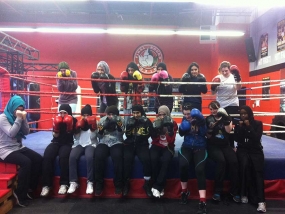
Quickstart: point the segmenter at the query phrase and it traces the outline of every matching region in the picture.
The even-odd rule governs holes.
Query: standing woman
[[[59,115],[54,118],[53,125],[53,138],[51,142],[47,147],[44,152],[43,160],[42,173],[42,183],[43,187],[41,192],[41,196],[44,197],[48,196],[52,186],[54,166],[54,162],[57,156],[59,156],[60,172],[60,186],[58,194],[66,194],[68,189],[69,181],[69,157],[74,141],[74,136],[77,119],[72,116],[71,107],[67,104],[62,104],[59,109]]]
[[[124,110],[124,114],[129,114],[131,115],[131,110],[133,105],[142,105],[142,98],[139,94],[141,94],[144,90],[144,84],[139,82],[143,80],[143,79],[142,75],[139,70],[138,66],[133,62],[130,62],[127,66],[126,70],[121,73],[120,79],[123,80],[136,80],[136,82],[131,82],[127,83],[123,82],[120,83],[120,90],[126,94],[132,94],[130,95],[138,94],[137,96],[124,96],[124,101],[123,106]],[[124,116],[125,125],[127,122],[130,117],[130,116]]]
[[[158,81],[169,82],[173,82],[173,78],[172,77],[169,73],[168,71],[165,63],[162,62],[157,65],[157,73],[153,74],[151,81]],[[149,87],[149,91],[150,93],[154,91],[158,95],[172,95],[172,84],[152,83],[151,83]],[[173,107],[173,97],[161,97],[159,96],[155,98],[155,111],[157,115],[158,113],[158,109],[160,106],[165,105],[169,108],[171,114]]]
[[[192,62],[185,73],[183,75],[181,81],[184,82],[201,82],[201,84],[181,84],[179,87],[179,92],[183,94],[184,95],[199,95],[199,97],[184,97],[183,104],[184,106],[187,102],[187,104],[191,104],[192,108],[196,108],[200,111],[202,111],[202,102],[201,93],[206,94],[207,92],[207,88],[206,84],[202,84],[206,82],[205,76],[201,73],[200,72],[199,66],[196,62]]]
[[[233,197],[233,200],[239,204],[240,200],[238,185],[239,180],[238,177],[238,161],[234,150],[230,147],[229,142],[229,136],[232,129],[232,123],[231,118],[223,108],[220,108],[220,104],[216,101],[212,101],[208,107],[211,113],[206,119],[207,131],[207,149],[209,156],[213,161],[217,163],[216,167],[215,180],[215,186],[214,191],[213,200],[217,201],[221,201],[221,195],[223,188],[223,183],[225,176],[226,170],[226,166],[228,165],[230,176],[231,184],[230,193]]]
[[[71,70],[67,62],[63,61],[59,63],[58,68],[58,72],[56,76],[59,79],[55,80],[57,81],[57,87],[60,92],[73,92],[75,93],[78,86],[77,80],[66,79],[69,78],[74,78],[78,77],[76,71]],[[76,112],[77,100],[78,102],[77,94],[60,94],[58,101],[58,109],[59,109],[61,104],[69,104],[72,110],[72,112]]]
[[[237,141],[237,155],[240,167],[241,193],[241,199],[242,203],[248,203],[248,198],[251,203],[258,203],[257,211],[264,213],[266,212],[266,207],[264,191],[264,158],[263,147],[261,143],[261,139],[263,131],[263,125],[261,121],[255,120],[252,109],[248,106],[242,106],[240,109],[240,117],[241,119],[235,129],[234,133],[235,141]]]
[[[239,114],[239,100],[237,94],[237,90],[241,89],[241,78],[240,76],[238,67],[235,65],[231,65],[228,61],[224,61],[220,64],[219,69],[219,75],[215,76],[216,77],[211,81],[215,83],[211,85],[211,88],[212,94],[217,94],[217,100],[220,104],[221,108],[224,108],[229,115],[234,114]],[[230,146],[234,148],[234,136],[230,134],[229,142],[230,140]],[[233,125],[237,125],[238,121],[236,115],[233,119]]]
[[[116,82],[110,82],[106,81],[102,82],[98,81],[91,81],[92,87],[95,93],[100,93],[100,102],[99,113],[102,113],[101,117],[104,117],[103,113],[104,113],[106,108],[113,105],[117,106],[118,104],[118,100],[117,96],[109,96],[101,95],[101,93],[104,94],[116,94]],[[111,80],[115,80],[114,75],[113,77],[110,73],[110,69],[108,65],[105,61],[100,61],[97,66],[96,70],[97,71],[92,73],[91,78],[92,79],[99,79],[106,80],[110,79]]]
[[[14,95],[8,102],[3,112],[0,116],[0,158],[1,162],[19,165],[20,167],[18,171],[18,183],[17,187],[13,192],[16,199],[16,202],[19,206],[24,207],[28,205],[26,199],[31,198],[28,194],[28,189],[36,190],[38,184],[38,180],[41,170],[42,159],[41,155],[26,147],[22,145],[22,140],[29,132],[29,126],[26,117],[27,113],[24,110],[25,103],[23,99],[19,96]]]

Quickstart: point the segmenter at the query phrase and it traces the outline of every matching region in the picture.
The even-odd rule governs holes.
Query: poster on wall
[[[261,53],[260,57],[262,58],[268,56],[268,33],[264,34],[262,34],[260,38],[260,53]]]
[[[269,98],[270,90],[270,84],[269,80],[270,82],[270,77],[266,77],[261,80],[265,82],[262,83],[263,88],[262,89],[262,98]],[[269,101],[269,99],[264,99],[265,101]]]
[[[279,52],[285,50],[285,19],[281,20],[281,21],[277,23],[277,52]]]

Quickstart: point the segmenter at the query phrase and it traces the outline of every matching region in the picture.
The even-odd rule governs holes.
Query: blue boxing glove
[[[190,114],[192,118],[193,119],[191,123],[193,122],[193,125],[197,125],[200,126],[204,124],[205,124],[205,119],[201,112],[198,109],[194,108],[193,108],[190,113]]]
[[[180,130],[186,132],[184,131],[189,131],[191,127],[191,125],[189,121],[185,120],[183,120],[180,125]]]

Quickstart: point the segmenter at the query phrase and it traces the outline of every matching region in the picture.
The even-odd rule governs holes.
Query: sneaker
[[[265,202],[261,202],[257,204],[259,205],[258,206],[257,211],[261,213],[265,213],[266,211],[266,203]]]
[[[152,191],[152,195],[155,197],[156,197],[160,198],[161,194],[157,189],[153,188],[150,190]]]
[[[48,196],[48,195],[50,191],[50,187],[46,186],[45,185],[42,189],[40,196],[44,197]]]
[[[130,182],[131,181],[127,180],[124,185],[123,190],[123,196],[127,196],[128,192],[129,194],[130,186]]]
[[[16,193],[16,189],[15,191],[14,189],[13,194],[16,200],[16,204],[20,206],[21,207],[27,207],[28,205],[26,201],[21,199],[20,197],[19,199],[19,195]]]
[[[122,193],[122,187],[121,186],[117,186],[116,188],[115,186],[115,195],[121,195]]]
[[[220,194],[214,194],[212,198],[215,202],[216,201],[220,202],[221,201],[221,197]]]
[[[61,185],[59,189],[58,194],[63,195],[67,193],[68,186],[66,185]]]
[[[70,186],[67,192],[69,194],[71,194],[75,192],[75,191],[79,186],[77,182],[70,182]],[[63,194],[65,194],[64,192]]]
[[[148,197],[152,197],[153,195],[152,194],[150,180],[145,180],[145,182],[143,186],[143,188],[145,191]]]
[[[93,194],[93,182],[87,181],[86,195],[87,194]]]
[[[197,214],[206,214],[207,212],[206,207],[206,203],[204,202],[199,202],[199,208],[197,212]]]
[[[233,196],[233,200],[237,203],[240,203],[241,201],[241,200],[240,196],[236,195],[235,195],[231,193],[231,196]]]
[[[188,197],[190,194],[190,192],[188,191],[186,192],[182,192],[181,195],[181,201],[178,203],[183,204],[187,204],[188,202]]]
[[[101,196],[101,195],[103,191],[103,184],[97,183],[96,182],[95,192],[95,196]]]
[[[164,189],[162,189],[161,193],[160,191],[160,196],[164,196]]]
[[[245,203],[244,204],[248,203],[248,197],[246,196],[242,196],[241,199],[241,203]]]

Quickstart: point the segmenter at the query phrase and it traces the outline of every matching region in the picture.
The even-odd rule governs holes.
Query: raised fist
[[[220,83],[221,81],[222,80],[218,77],[214,77],[216,78],[213,78],[212,82],[215,83]],[[211,90],[214,91],[215,91],[220,84],[212,84],[211,86]]]
[[[92,116],[88,116],[87,118],[87,122],[89,126],[91,131],[95,131],[97,128],[97,124],[96,117]]]
[[[162,125],[162,120],[160,118],[156,118],[153,123],[153,127],[156,129],[161,129]]]
[[[99,79],[100,74],[97,72],[93,72],[91,76],[92,79]]]
[[[25,120],[26,120],[27,112],[26,111],[22,111],[22,119]]]
[[[127,122],[126,129],[129,130],[134,128],[135,126],[136,121],[134,117],[130,117]]]
[[[105,73],[101,73],[99,77],[101,79],[109,79],[107,74]]]
[[[230,68],[230,71],[234,77],[234,78],[236,82],[240,82],[241,81],[241,77],[240,74],[239,69],[236,65],[232,65]]]
[[[58,133],[60,132],[60,126],[63,122],[63,118],[60,116],[56,116],[53,121],[53,132]]]
[[[157,73],[153,74],[153,75],[151,79],[151,81],[155,82],[158,81],[159,81],[159,75],[160,74]]]
[[[63,74],[60,70],[57,74],[58,77],[63,77]]]
[[[73,129],[73,117],[70,115],[65,115],[63,119],[63,123],[66,124],[66,130],[68,133],[72,131]]]
[[[128,76],[128,72],[124,71],[123,71],[120,76],[120,79],[123,80],[128,80],[129,74]]]
[[[70,77],[71,75],[71,71],[68,69],[65,70],[65,75],[66,77]]]
[[[191,81],[191,77],[189,73],[184,73],[182,77],[182,82],[190,82]]]
[[[164,70],[163,70],[158,73],[160,78],[163,79],[167,79],[168,77],[168,72]]]
[[[133,78],[136,80],[142,80],[143,79],[142,74],[138,71],[136,70],[133,74]]]
[[[183,120],[180,125],[180,130],[183,131],[189,131],[191,126],[190,122],[186,120]]]
[[[16,114],[17,118],[23,119],[23,111],[19,110],[16,110]]]
[[[221,119],[223,123],[225,126],[230,125],[231,121],[232,121],[230,116],[229,116],[224,108],[219,108],[217,112],[217,116],[221,117]]]

